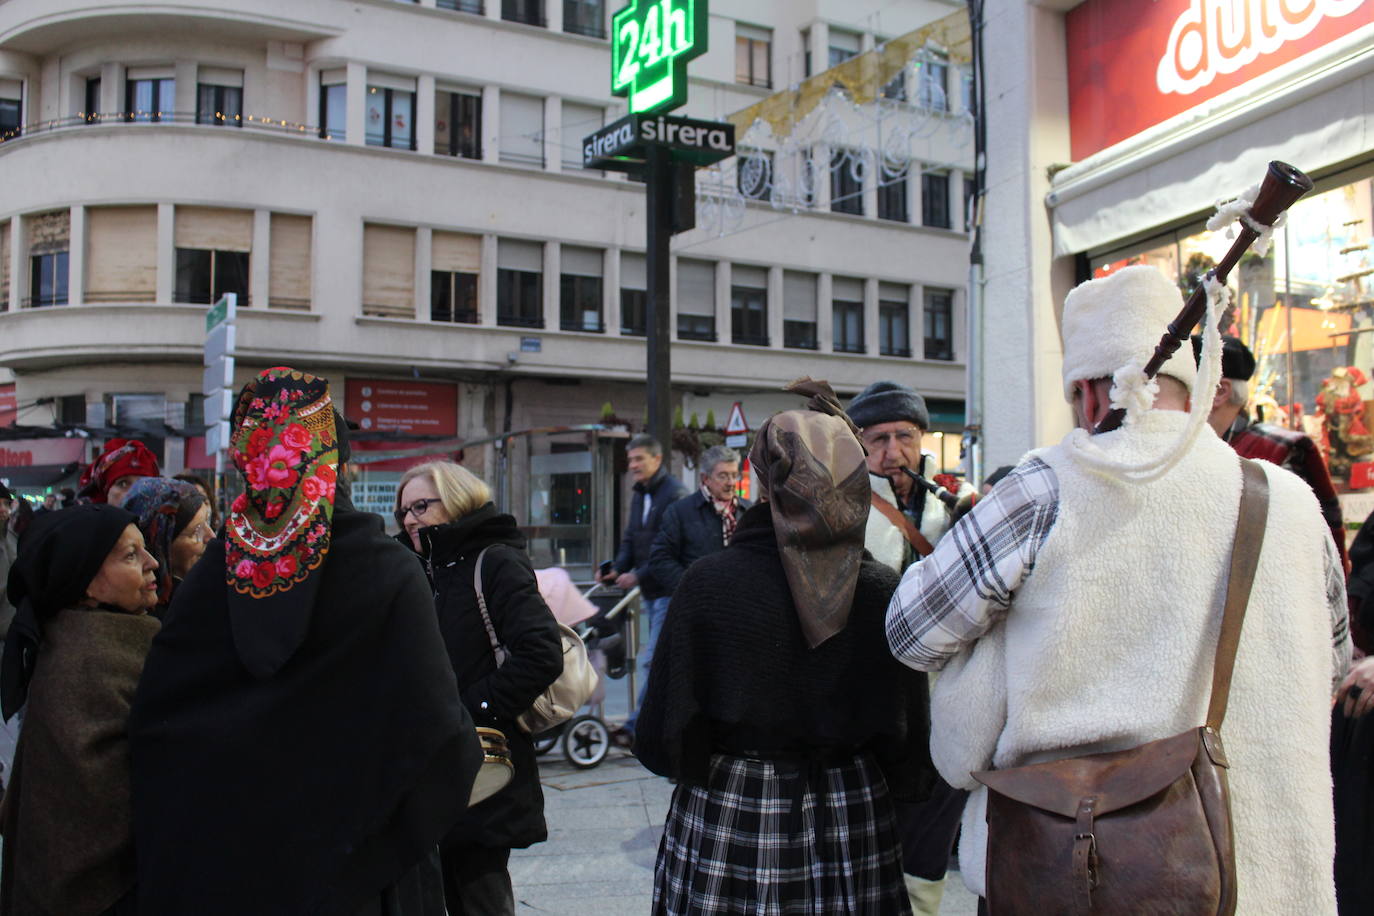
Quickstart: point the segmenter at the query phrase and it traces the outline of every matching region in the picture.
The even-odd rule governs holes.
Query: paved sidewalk
[[[665,779],[652,775],[623,751],[613,750],[610,757],[597,768],[579,771],[568,764],[559,750],[540,759],[550,841],[512,854],[510,865],[518,913],[554,913],[560,916],[647,916],[651,909],[653,866],[673,786]],[[964,888],[956,872],[951,874],[940,916],[975,916],[975,900]]]

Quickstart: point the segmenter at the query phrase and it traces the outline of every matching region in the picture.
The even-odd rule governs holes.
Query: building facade
[[[609,10],[602,0],[330,0],[200,2],[78,4],[57,0],[0,1],[0,340],[1,423],[151,429],[168,470],[204,466],[201,353],[206,305],[227,291],[238,294],[237,383],[268,366],[284,363],[329,375],[346,412],[368,431],[474,440],[509,429],[598,422],[606,408],[637,425],[644,412],[644,189],[636,180],[582,168],[580,139],[624,113],[624,101],[609,96]],[[935,48],[883,98],[888,110],[922,116],[926,157],[895,178],[859,160],[882,144],[862,124],[832,131],[808,148],[810,197],[780,207],[771,190],[715,201],[735,216],[675,237],[672,272],[674,403],[720,425],[738,400],[754,425],[790,400],[771,393],[799,374],[827,378],[844,394],[884,377],[910,383],[933,399],[939,431],[958,434],[963,414],[967,245],[961,208],[971,152],[960,65]],[[852,56],[963,8],[947,0],[891,4],[830,0],[719,0],[710,7],[710,51],[692,63],[687,116],[723,119]],[[26,486],[53,482],[15,467],[1,471]],[[379,489],[396,474],[373,468]]]

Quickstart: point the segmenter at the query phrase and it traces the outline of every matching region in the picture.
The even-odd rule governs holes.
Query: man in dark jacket
[[[732,449],[722,445],[712,447],[703,454],[700,463],[702,488],[667,507],[650,553],[649,567],[654,577],[671,596],[686,569],[696,560],[719,551],[730,542],[739,517],[752,503],[737,496],[739,476],[739,454]]]
[[[636,711],[631,713],[624,726],[615,732],[615,741],[623,747],[631,747],[638,706],[642,703],[656,640],[668,607],[669,589],[657,580],[649,564],[651,548],[666,509],[686,494],[686,486],[663,467],[663,446],[652,436],[641,434],[631,438],[627,446],[627,458],[630,472],[634,480],[634,491],[628,520],[619,550],[610,571],[601,577],[603,581],[611,581],[626,591],[638,585],[649,620],[649,632],[639,656],[638,667],[640,677]]]

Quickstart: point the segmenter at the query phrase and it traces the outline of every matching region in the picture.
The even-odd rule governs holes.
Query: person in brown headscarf
[[[883,627],[885,604],[896,587],[896,574],[866,554],[863,545],[870,495],[863,448],[827,383],[802,379],[787,389],[810,397],[809,409],[776,413],[760,430],[750,456],[763,500],[743,514],[729,547],[689,567],[673,596],[636,735],[635,753],[649,770],[678,779],[655,868],[655,914],[747,912],[784,907],[794,913],[908,913],[891,795],[919,797],[929,789],[933,771],[928,755],[927,681],[890,658]]]

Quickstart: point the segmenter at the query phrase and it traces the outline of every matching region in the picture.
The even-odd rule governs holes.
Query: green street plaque
[[[668,111],[683,105],[687,94],[686,63],[707,51],[708,39],[707,0],[633,0],[615,14],[612,20],[612,94],[628,97],[629,112],[641,114]]]

